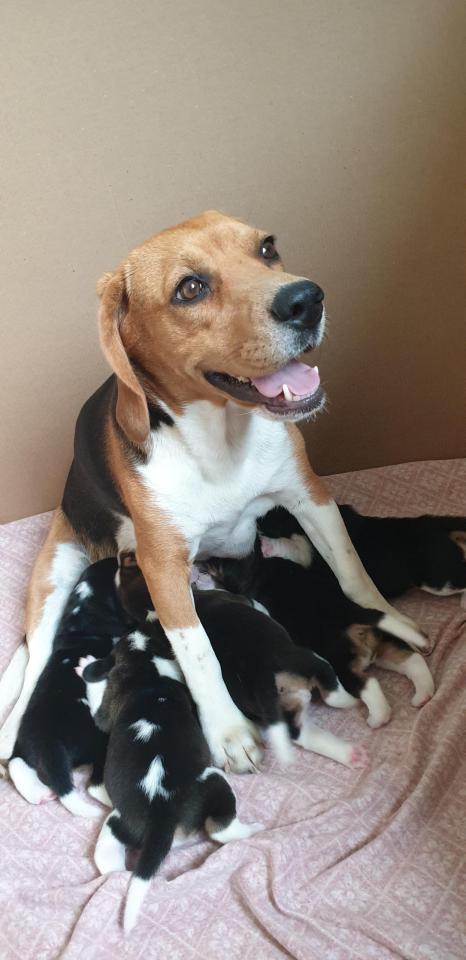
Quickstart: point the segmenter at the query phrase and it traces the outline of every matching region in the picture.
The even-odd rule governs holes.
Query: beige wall
[[[94,285],[100,273],[115,266],[130,246],[161,227],[213,205],[277,232],[287,267],[317,279],[326,289],[330,318],[328,338],[318,360],[330,398],[328,413],[306,429],[312,461],[322,473],[417,458],[453,457],[464,453],[465,340],[462,316],[460,201],[464,171],[462,148],[464,0],[177,0],[174,4],[157,0],[68,0],[3,0],[0,67],[2,152],[1,193],[2,374],[0,384],[0,502],[3,521],[46,509],[57,503],[71,453],[73,423],[80,404],[107,372],[97,346]]]

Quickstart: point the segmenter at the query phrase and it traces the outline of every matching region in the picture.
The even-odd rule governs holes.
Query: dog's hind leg
[[[395,643],[383,640],[380,645],[376,662],[381,667],[405,676],[410,680],[414,686],[415,691],[410,703],[416,707],[421,707],[431,699],[435,690],[434,682],[427,663],[421,655],[412,651],[409,646],[401,642]]]
[[[11,756],[21,720],[38,678],[49,658],[57,626],[70,592],[89,561],[83,547],[77,543],[74,533],[62,511],[58,509],[54,515],[50,530],[35,565],[29,589],[26,616],[27,637],[29,657],[27,663],[16,654],[14,686],[18,689],[22,678],[21,692],[17,701],[0,731],[0,758],[7,759]],[[0,700],[0,713],[7,704]]]

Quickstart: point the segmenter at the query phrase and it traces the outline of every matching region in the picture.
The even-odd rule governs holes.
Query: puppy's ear
[[[115,274],[104,274],[97,284],[97,292],[101,299],[99,318],[100,341],[105,356],[117,377],[117,394],[116,416],[118,423],[130,441],[139,445],[143,444],[148,438],[150,427],[148,407],[144,392],[134,372],[121,336],[121,326],[130,309],[130,298],[124,268],[120,268]]]
[[[453,531],[449,533],[450,538],[460,549],[462,551],[463,557],[466,561],[466,531],[461,530],[459,531]]]

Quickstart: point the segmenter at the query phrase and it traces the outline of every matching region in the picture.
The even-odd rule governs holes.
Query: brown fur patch
[[[275,679],[277,689],[279,696],[282,709],[291,713],[294,713],[303,709],[302,692],[310,691],[313,685],[313,681],[302,676],[291,673],[287,671],[281,671],[276,674]]]
[[[318,505],[324,505],[332,502],[332,497],[323,479],[314,473],[308,459],[304,438],[298,427],[294,424],[290,422],[287,426],[292,443],[297,472],[304,483],[306,488],[314,503]]]
[[[174,629],[191,627],[199,624],[192,600],[190,588],[191,565],[189,561],[188,547],[184,538],[164,511],[148,501],[147,491],[128,464],[110,422],[107,423],[107,448],[109,461],[113,474],[118,480],[121,495],[131,515],[134,524],[137,547],[136,558],[145,579],[150,595],[160,621],[165,629]]]
[[[29,584],[26,603],[26,637],[32,631],[39,621],[45,601],[54,588],[50,580],[50,572],[57,547],[61,544],[77,542],[77,537],[67,519],[60,508],[56,508],[48,534],[35,563]]]
[[[377,653],[377,660],[382,662],[385,660],[392,662],[401,663],[413,655],[414,651],[407,647],[405,649],[393,644],[389,641],[383,641],[379,646]]]

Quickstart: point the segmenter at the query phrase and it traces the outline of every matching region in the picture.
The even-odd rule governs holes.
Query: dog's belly
[[[189,536],[188,531],[183,530],[190,546],[192,559],[206,559],[210,556],[229,557],[244,557],[252,551],[256,535],[256,520],[275,505],[274,499],[270,496],[262,496],[256,498],[243,509],[230,513],[225,509],[220,519],[206,524],[203,532],[200,536],[196,534]],[[130,518],[123,518],[117,536],[118,550],[136,550],[136,543],[134,526]]]

